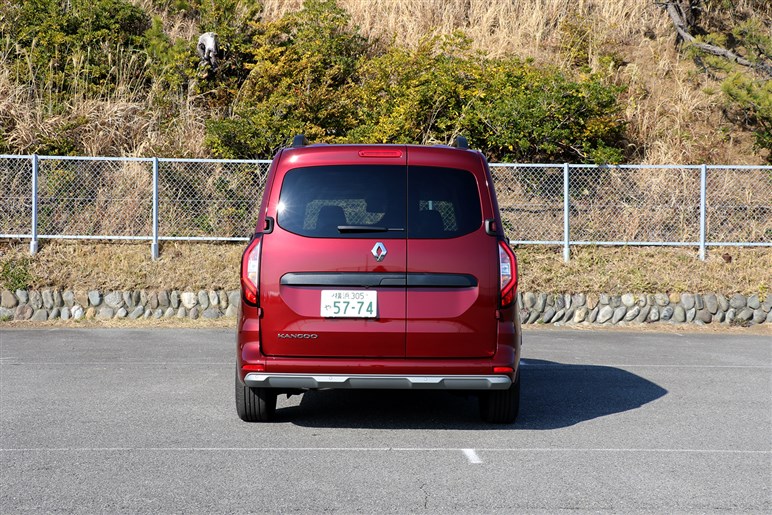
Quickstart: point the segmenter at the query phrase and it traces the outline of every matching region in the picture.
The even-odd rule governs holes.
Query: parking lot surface
[[[772,339],[767,335],[557,331],[528,331],[524,336],[521,415],[517,423],[508,427],[480,423],[475,399],[442,391],[324,391],[280,399],[275,424],[246,424],[236,418],[233,396],[235,338],[233,329],[14,329],[2,327],[0,331],[0,513],[35,512],[444,512],[553,512],[565,510],[621,512],[772,512]]]

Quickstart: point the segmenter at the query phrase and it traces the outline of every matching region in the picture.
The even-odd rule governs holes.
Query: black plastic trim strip
[[[407,287],[437,287],[460,288],[476,287],[478,284],[477,280],[474,276],[467,274],[424,273],[407,273]]]
[[[421,273],[407,273],[341,272],[305,272],[301,273],[288,273],[282,276],[279,284],[287,286],[345,287],[402,287],[447,288],[468,288],[478,286],[478,281],[474,276],[467,274]]]

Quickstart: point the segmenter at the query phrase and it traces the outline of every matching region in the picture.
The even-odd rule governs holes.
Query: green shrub
[[[769,9],[762,9],[762,2],[736,9],[726,9],[721,0],[706,0],[706,9],[700,19],[702,26],[696,37],[697,42],[706,42],[723,48],[744,59],[749,66],[740,66],[730,59],[713,55],[694,45],[687,45],[686,54],[694,58],[700,68],[710,73],[712,79],[722,80],[721,88],[725,101],[725,113],[737,125],[754,132],[756,147],[767,151],[767,159],[772,164],[772,66],[769,61],[772,54],[772,34],[770,30]]]
[[[393,47],[381,56],[363,62],[355,81],[349,85],[348,96],[350,103],[357,106],[347,140],[359,142],[405,143],[450,142],[455,135],[466,131],[467,114],[485,69],[476,58],[465,56],[468,40],[460,33],[448,37],[425,39],[416,50]]]
[[[207,123],[207,144],[213,153],[220,157],[269,157],[295,134],[302,132],[315,141],[337,141],[345,135],[353,106],[340,94],[356,70],[360,59],[367,50],[366,42],[355,29],[349,29],[350,17],[331,0],[308,0],[301,11],[290,13],[276,22],[256,24],[250,54],[245,66],[249,73],[232,107],[234,115],[220,120],[212,120]]]
[[[581,162],[618,163],[623,157],[624,124],[617,99],[622,88],[607,85],[597,76],[587,76],[573,81],[554,69],[539,68],[516,59],[488,59],[466,52],[467,41],[459,34],[449,38],[428,40],[415,51],[395,48],[363,65],[357,83],[350,88],[350,98],[359,108],[356,112],[356,123],[347,135],[351,141],[402,142],[450,142],[459,132],[467,135],[473,145],[494,161]]]
[[[491,159],[497,161],[526,161],[552,163],[574,162],[619,163],[623,158],[623,139],[625,126],[618,101],[621,88],[607,85],[598,77],[586,76],[576,80],[569,79],[559,71],[534,67],[516,60],[504,59],[492,64],[483,76],[479,93],[469,105],[467,129],[476,146],[484,150]]]
[[[747,74],[739,73],[733,73],[722,83],[722,90],[728,100],[730,108],[741,113],[740,120],[751,127],[754,131],[757,147],[768,150],[768,161],[772,164],[772,80],[757,80]]]
[[[589,75],[573,80],[553,69],[536,67],[515,59],[490,59],[469,51],[470,41],[461,33],[426,39],[414,50],[393,46],[374,56],[347,15],[330,0],[309,0],[302,11],[292,13],[275,22],[257,25],[253,55],[247,65],[251,73],[243,84],[230,116],[208,121],[206,144],[217,157],[269,157],[298,133],[305,133],[309,140],[326,142],[449,143],[457,134],[466,134],[474,146],[496,161],[593,162],[616,163],[622,160],[624,127],[617,98],[622,88],[607,85],[600,77]]]
[[[28,258],[22,258],[5,261],[0,264],[0,287],[10,290],[24,289],[28,289],[34,279],[29,269],[30,261]]]
[[[72,0],[66,3],[55,0],[26,0],[19,5],[15,2],[5,3],[0,9],[3,33],[16,43],[16,50],[10,57],[16,61],[18,74],[35,84],[45,85],[57,91],[79,88],[90,94],[100,94],[111,90],[116,79],[114,73],[121,49],[138,49],[143,47],[145,31],[150,27],[150,18],[143,10],[124,0]]]

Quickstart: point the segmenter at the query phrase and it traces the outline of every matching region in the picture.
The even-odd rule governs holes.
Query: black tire
[[[274,418],[277,399],[277,394],[274,390],[263,388],[254,388],[244,385],[240,380],[237,372],[235,380],[235,399],[237,412],[240,419],[247,422],[268,422]]]
[[[515,381],[507,390],[496,390],[485,392],[480,395],[480,412],[483,420],[490,423],[505,424],[509,424],[514,423],[519,413],[520,397],[520,378],[519,371]]]

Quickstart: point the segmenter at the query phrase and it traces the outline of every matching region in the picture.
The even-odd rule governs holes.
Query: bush
[[[467,135],[473,145],[494,161],[581,162],[618,163],[622,158],[624,127],[617,99],[622,88],[605,85],[599,77],[589,76],[575,82],[556,71],[531,65],[515,59],[488,59],[466,53],[467,41],[461,34],[449,38],[428,40],[415,51],[393,48],[384,55],[365,63],[351,93],[352,101],[359,106],[355,125],[348,134],[349,140],[387,142],[449,142],[460,133]]]
[[[483,75],[479,94],[470,102],[467,128],[473,142],[495,161],[523,161],[553,163],[572,162],[619,163],[623,158],[623,141],[625,124],[621,115],[618,98],[621,88],[607,85],[598,77],[586,76],[578,80],[571,80],[558,71],[537,68],[517,60],[507,59],[493,63]]]
[[[709,73],[712,79],[722,80],[721,88],[725,101],[725,114],[740,127],[753,131],[757,148],[765,150],[767,159],[772,164],[772,71],[770,61],[772,54],[772,34],[769,29],[771,11],[763,1],[729,9],[719,0],[706,0],[700,19],[702,26],[696,36],[697,41],[716,45],[732,52],[746,61],[747,66],[739,66],[733,60],[713,55],[694,45],[686,46],[687,54],[692,56],[700,68]]]
[[[33,280],[33,276],[29,269],[30,265],[30,258],[21,258],[2,262],[0,265],[0,287],[10,290],[25,289],[29,288]]]
[[[150,18],[143,10],[124,0],[72,0],[66,3],[55,0],[27,0],[20,4],[5,4],[0,9],[2,24],[2,32],[16,42],[18,51],[11,56],[17,63],[17,72],[35,84],[47,84],[59,91],[82,87],[87,94],[100,94],[111,90],[116,78],[113,74],[120,48],[142,48],[144,41],[144,33],[150,26]]]
[[[251,52],[246,67],[249,73],[233,106],[233,117],[207,122],[207,144],[213,153],[220,157],[268,157],[290,140],[293,135],[302,132],[315,141],[336,141],[345,136],[352,107],[340,93],[350,80],[367,48],[365,41],[355,29],[348,28],[350,21],[349,15],[331,0],[308,0],[301,11],[288,14],[276,22],[257,24]]]
[[[228,111],[247,77],[249,71],[246,65],[250,60],[254,49],[252,40],[257,33],[258,22],[262,8],[258,0],[222,0],[215,2],[204,0],[191,0],[190,3],[198,17],[200,32],[214,32],[218,34],[221,46],[219,63],[216,70],[211,70],[206,67],[198,69],[200,81],[196,93],[201,94],[208,110],[216,113]],[[192,45],[188,55],[195,56],[196,53]],[[198,66],[198,58],[194,57],[194,64]]]
[[[207,146],[218,157],[269,157],[296,134],[305,133],[309,140],[326,142],[449,143],[457,134],[464,134],[491,159],[554,162],[573,161],[615,163],[623,158],[624,125],[619,112],[618,98],[621,88],[606,85],[600,78],[589,75],[573,81],[553,69],[539,68],[515,59],[489,59],[469,51],[469,40],[462,33],[425,39],[414,51],[394,46],[376,56],[351,24],[348,15],[329,0],[309,0],[302,11],[290,14],[276,22],[259,25],[247,78],[230,117],[207,122]]]
[[[733,73],[722,83],[722,90],[729,101],[729,106],[741,114],[739,118],[743,123],[749,125],[754,131],[757,147],[767,150],[767,159],[772,164],[772,80],[755,80],[746,74],[740,73]]]
[[[415,51],[394,46],[381,56],[363,62],[356,78],[348,87],[349,102],[357,107],[346,140],[354,142],[408,143],[449,142],[461,132],[466,132],[471,99],[475,97],[484,68],[473,58],[463,56],[469,42],[461,33],[449,37],[425,39]]]

